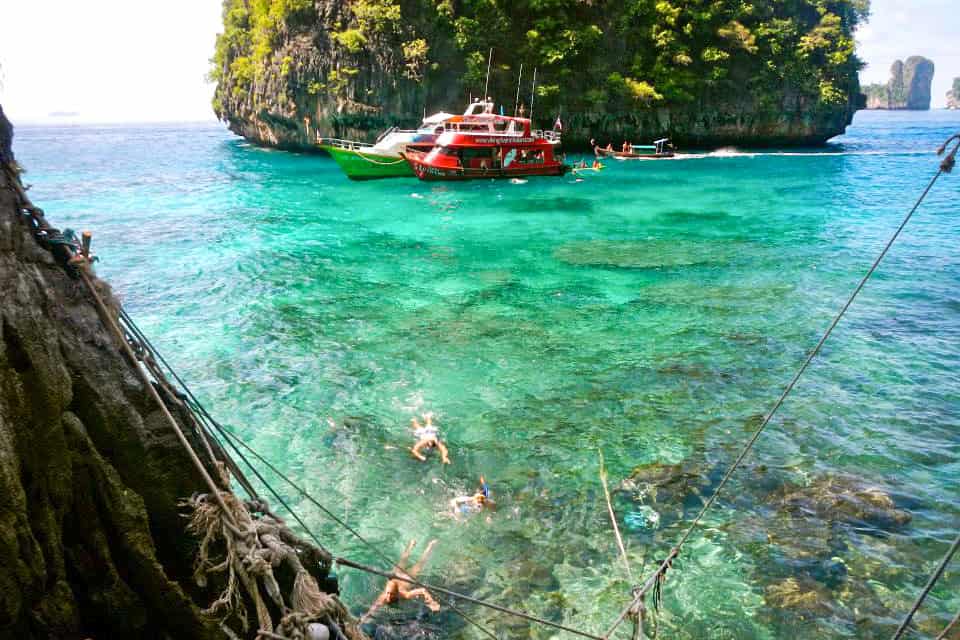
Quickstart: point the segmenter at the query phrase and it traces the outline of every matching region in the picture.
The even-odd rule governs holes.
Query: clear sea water
[[[601,634],[628,597],[630,584],[619,562],[598,477],[598,450],[604,453],[634,575],[663,556],[935,171],[934,149],[960,126],[960,113],[860,113],[844,137],[800,155],[728,149],[669,162],[611,163],[603,171],[574,178],[430,185],[409,179],[351,184],[329,158],[257,149],[215,124],[19,127],[15,147],[36,201],[58,226],[93,230],[99,273],[111,282],[129,311],[218,417],[394,558],[409,539],[440,541],[423,578]],[[943,177],[902,238],[682,555],[664,587],[661,638],[868,638],[889,636],[960,526],[960,174]],[[419,464],[409,456],[411,416],[433,411],[451,450],[453,465]],[[935,635],[960,607],[960,563],[954,565],[918,618],[918,638]],[[854,490],[879,490],[913,518],[905,525],[840,517]],[[377,564],[377,558],[286,487],[284,493],[335,552]],[[479,473],[488,479],[499,509],[484,516],[455,520],[445,513],[448,499],[474,489]],[[480,638],[449,612],[432,617],[408,603],[391,615],[441,627],[443,638]],[[360,614],[378,593],[380,581],[346,569],[339,571],[346,601]],[[499,614],[470,610],[508,639],[567,637]],[[654,492],[650,473],[667,479]],[[640,467],[637,482],[620,484]]]

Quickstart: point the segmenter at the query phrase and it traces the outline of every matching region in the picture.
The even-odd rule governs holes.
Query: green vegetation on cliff
[[[491,95],[511,103],[520,62],[528,71],[537,66],[540,80],[536,101],[545,116],[559,112],[598,115],[660,109],[685,110],[732,104],[772,122],[778,121],[788,98],[794,111],[850,114],[859,94],[853,32],[868,13],[869,0],[627,0],[619,3],[576,0],[317,0],[224,0],[224,33],[218,38],[212,75],[218,82],[214,110],[228,119],[247,118],[275,102],[277,89],[263,91],[271,76],[282,73],[298,116],[308,115],[321,122],[325,111],[373,113],[416,115],[430,97],[465,96],[482,90],[488,49],[496,49]]]

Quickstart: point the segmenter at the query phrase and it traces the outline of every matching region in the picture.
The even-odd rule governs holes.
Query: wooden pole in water
[[[85,258],[89,259],[90,255],[90,250],[92,239],[92,233],[89,231],[82,231],[82,254]]]

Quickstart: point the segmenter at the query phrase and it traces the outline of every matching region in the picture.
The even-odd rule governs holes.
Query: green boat
[[[373,151],[373,145],[357,145],[357,143],[344,144],[345,141],[336,141],[325,139],[319,146],[330,155],[348,178],[355,180],[363,180],[396,177],[408,177],[414,175],[412,169],[403,157],[383,154]]]
[[[329,138],[319,138],[318,147],[329,153],[348,178],[355,180],[364,180],[397,177],[412,177],[415,173],[401,154],[408,150],[429,151],[433,146],[438,135],[443,132],[446,121],[457,116],[442,112],[425,118],[417,130],[404,130],[394,127],[382,133],[374,144]]]

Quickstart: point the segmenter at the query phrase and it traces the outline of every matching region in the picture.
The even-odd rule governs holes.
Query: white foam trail
[[[835,157],[858,156],[884,156],[888,157],[907,156],[919,156],[932,155],[931,151],[835,151],[803,152],[773,151],[768,152],[760,151],[741,151],[734,148],[722,148],[712,152],[702,153],[684,153],[680,152],[671,158],[656,160],[681,160],[737,158],[772,157]],[[646,158],[650,161],[654,158]]]

